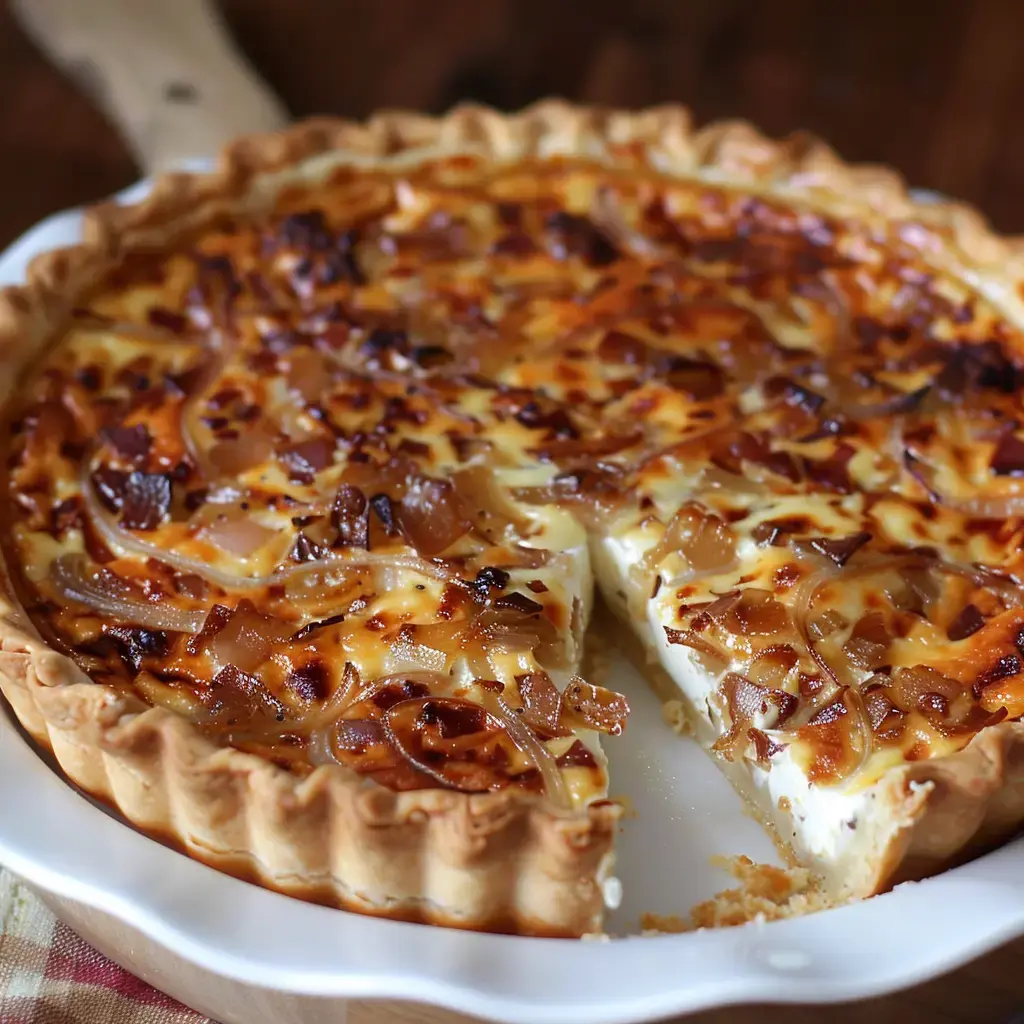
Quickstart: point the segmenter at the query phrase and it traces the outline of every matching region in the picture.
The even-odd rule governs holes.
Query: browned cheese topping
[[[687,645],[715,676],[727,731],[719,751],[765,763],[787,744],[799,744],[813,780],[844,779],[881,748],[914,760],[962,745],[983,726],[1024,713],[1020,644],[1024,452],[1019,335],[965,285],[929,269],[909,241],[914,225],[858,226],[722,189],[563,160],[500,167],[463,156],[400,172],[336,169],[324,183],[286,189],[268,212],[224,220],[162,253],[132,257],[84,302],[31,381],[7,431],[8,492],[2,540],[25,607],[42,632],[97,680],[189,716],[211,735],[300,771],[335,760],[396,789],[438,786],[474,791],[517,785],[567,800],[604,787],[604,771],[585,735],[621,731],[627,710],[623,697],[574,677],[591,581],[577,561],[586,539],[639,537],[633,608],[655,601],[670,644]]]

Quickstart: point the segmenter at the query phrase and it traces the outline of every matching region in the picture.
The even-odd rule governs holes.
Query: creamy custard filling
[[[745,760],[719,762],[734,785],[790,853],[807,865],[825,871],[842,858],[868,800],[861,781],[833,787],[814,786],[789,749],[782,747],[762,764]],[[643,616],[625,617],[637,585],[631,571],[642,554],[634,543],[622,539],[606,538],[598,544],[595,559],[602,592],[607,602],[637,634],[650,660],[662,668],[677,689],[686,709],[687,722],[695,739],[709,749],[728,732],[732,722],[718,700],[721,674],[709,672],[694,650],[668,641],[665,629],[675,627],[675,614],[669,602],[646,599]],[[751,721],[756,728],[770,728],[766,713],[757,708]],[[747,667],[743,660],[733,660],[724,671],[741,672]]]

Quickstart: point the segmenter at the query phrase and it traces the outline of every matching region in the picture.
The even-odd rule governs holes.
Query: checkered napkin
[[[212,1024],[208,1018],[182,1006],[103,957],[54,916],[22,883],[0,868],[0,1024]]]

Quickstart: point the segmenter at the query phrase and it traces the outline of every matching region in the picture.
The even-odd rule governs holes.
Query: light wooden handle
[[[80,84],[115,123],[147,174],[167,170],[216,153],[229,138],[241,133],[276,129],[287,121],[286,110],[233,44],[211,0],[11,0],[12,7],[23,28],[53,61]]]

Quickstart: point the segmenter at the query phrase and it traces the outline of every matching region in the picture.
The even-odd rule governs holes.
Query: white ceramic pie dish
[[[936,878],[857,905],[796,920],[709,932],[582,943],[465,933],[373,919],[306,904],[224,876],[137,833],[72,790],[28,743],[5,710],[0,716],[0,862],[28,880],[65,920],[106,953],[153,984],[226,1024],[335,1021],[347,997],[383,997],[419,1000],[506,1022],[636,1022],[738,1002],[827,1002],[875,995],[923,981],[1024,932],[1024,839]],[[771,844],[703,753],[662,726],[655,699],[623,661],[614,685],[630,694],[635,710],[626,736],[609,744],[614,795],[627,795],[632,808],[618,849],[625,899],[608,924],[614,932],[635,932],[640,913],[680,914],[730,883],[708,860],[713,854],[746,854],[757,860],[773,860]],[[0,284],[19,281],[32,254],[76,240],[80,215],[71,211],[49,218],[0,256]],[[123,195],[136,198],[141,185]]]

